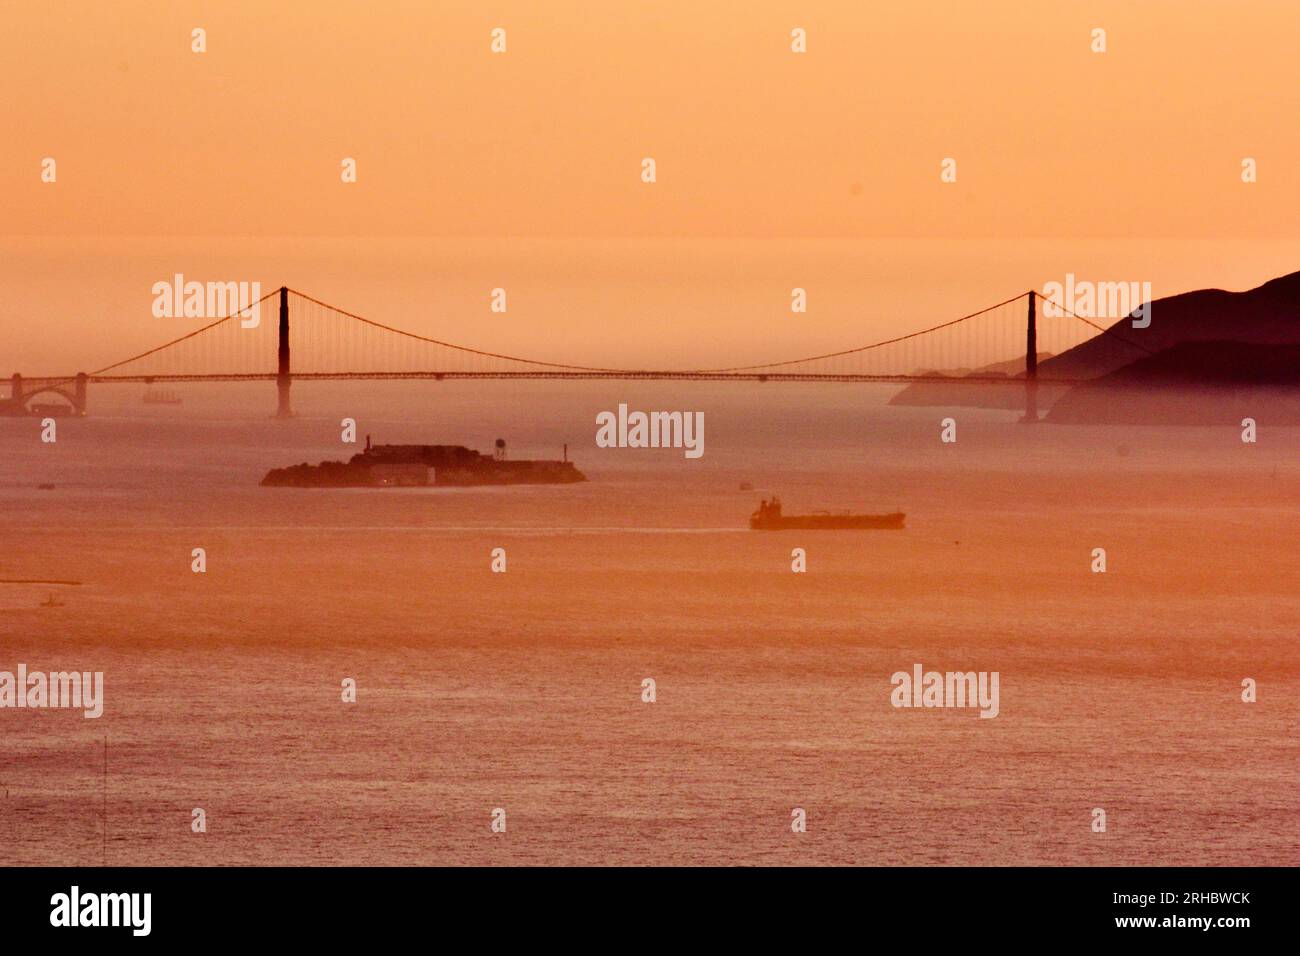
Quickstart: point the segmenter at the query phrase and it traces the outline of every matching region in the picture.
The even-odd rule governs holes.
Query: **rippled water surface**
[[[135,386],[92,386],[90,418],[60,421],[56,445],[41,445],[37,421],[0,419],[0,579],[79,580],[79,585],[0,584],[0,669],[104,671],[107,703],[99,721],[64,711],[0,710],[0,862],[29,864],[272,863],[945,863],[1294,864],[1300,862],[1296,729],[1300,715],[1300,431],[1262,428],[1258,445],[1242,445],[1236,430],[1019,427],[1011,413],[958,409],[958,443],[939,443],[941,409],[887,408],[888,389],[869,386],[442,383],[294,386],[299,419],[271,422],[272,385],[191,387],[181,408],[143,407]],[[378,440],[462,443],[484,450],[504,436],[514,457],[572,457],[592,480],[574,487],[319,491],[257,487],[268,467],[346,456],[337,423],[347,415]],[[674,451],[595,449],[594,414],[624,401],[636,408],[705,410],[706,455],[695,462]],[[998,670],[1001,713],[984,721],[974,711],[892,709],[889,675],[918,663],[937,670]],[[747,532],[744,522],[760,496],[776,491],[790,510],[908,511],[905,532]],[[508,552],[507,574],[489,572],[492,548]],[[793,807],[807,810],[808,833],[790,833]],[[790,573],[792,548],[806,549],[808,573]],[[194,547],[207,549],[207,574],[190,573]],[[341,703],[340,681],[357,680],[358,703]],[[1107,549],[1107,574],[1089,572],[1095,547]],[[190,832],[194,807],[206,810],[208,833]],[[1245,677],[1258,682],[1258,703],[1240,701]],[[507,810],[507,833],[489,830],[495,807]],[[1107,833],[1091,832],[1093,808],[1107,810]],[[645,677],[657,681],[657,702],[640,701]]]

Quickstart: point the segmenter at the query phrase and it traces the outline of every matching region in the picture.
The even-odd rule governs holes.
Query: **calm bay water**
[[[0,579],[77,579],[79,587],[0,584],[0,669],[104,670],[106,715],[95,721],[67,711],[0,711],[0,862],[28,864],[268,863],[941,863],[1294,864],[1300,861],[1296,731],[1300,708],[1300,432],[1262,427],[1258,445],[1242,445],[1235,429],[1023,428],[1007,413],[958,410],[958,443],[939,443],[940,409],[887,408],[889,389],[859,386],[443,383],[294,386],[299,419],[271,422],[272,385],[189,388],[181,408],[142,407],[135,386],[93,387],[90,418],[60,421],[57,445],[41,445],[37,421],[0,419]],[[563,443],[592,481],[561,488],[362,490],[259,489],[256,482],[270,466],[348,456],[337,425],[347,415],[381,442],[463,443],[486,451],[502,436],[514,457],[559,457]],[[705,410],[705,456],[692,462],[673,450],[596,450],[594,415],[623,401],[635,408]],[[889,675],[920,662],[928,669],[1000,671],[1000,714],[891,708]],[[907,510],[906,532],[758,534],[743,529],[758,497],[777,492],[788,509]],[[791,548],[807,549],[808,574],[790,573]],[[790,833],[791,808],[807,809],[808,833]],[[489,552],[506,548],[508,573],[489,573]],[[1108,573],[1089,572],[1093,547],[1107,549]],[[340,703],[342,678],[357,679],[358,703]],[[207,549],[208,573],[190,573],[193,547]],[[1258,703],[1240,702],[1242,678],[1258,681]],[[206,809],[208,833],[190,833],[192,808]],[[1107,809],[1108,832],[1091,833],[1092,808]],[[494,807],[507,809],[507,833],[489,832]],[[640,702],[642,678],[657,680],[657,703]],[[38,607],[54,591],[65,606]]]

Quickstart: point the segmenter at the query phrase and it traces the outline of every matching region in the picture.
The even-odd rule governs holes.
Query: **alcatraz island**
[[[567,484],[587,481],[586,476],[567,460],[567,445],[564,460],[507,460],[504,440],[497,439],[495,455],[489,456],[464,446],[454,445],[373,445],[367,435],[365,449],[347,461],[325,461],[313,466],[306,463],[270,470],[261,481],[261,486],[313,488],[463,486],[529,484]]]

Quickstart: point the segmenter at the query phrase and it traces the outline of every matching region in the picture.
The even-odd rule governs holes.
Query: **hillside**
[[[1245,416],[1275,424],[1300,425],[1300,345],[1260,345],[1222,341],[1185,342],[1122,367],[1092,382],[1076,386],[1059,399],[1046,416],[1048,422],[1075,424],[1238,424]]]
[[[1300,344],[1300,271],[1270,281],[1254,289],[1236,293],[1216,289],[1200,290],[1154,300],[1151,305],[1151,325],[1144,329],[1133,329],[1128,317],[1112,324],[1105,335],[1097,336],[1040,364],[1039,377],[1098,378],[1146,356],[1186,342],[1229,341],[1259,345]]]
[[[1206,352],[1174,348],[1189,343],[1235,343],[1254,346],[1300,346],[1300,271],[1240,293],[1216,289],[1198,290],[1154,300],[1151,304],[1151,325],[1144,329],[1133,329],[1129,317],[1111,324],[1108,331],[1062,353],[1039,362],[1041,408],[1077,391],[1049,384],[1052,378],[1100,379],[1139,362],[1129,376],[1147,378],[1149,387],[1197,381],[1197,374],[1228,375],[1229,369],[1206,363]],[[891,404],[939,406],[945,405],[1011,409],[1023,406],[1023,385],[983,386],[937,383],[913,383],[892,398]],[[1270,365],[1263,353],[1246,350],[1237,356],[1247,364],[1237,370],[1239,385]],[[1122,376],[1106,385],[1133,383]],[[1165,357],[1149,364],[1144,361],[1162,353]]]

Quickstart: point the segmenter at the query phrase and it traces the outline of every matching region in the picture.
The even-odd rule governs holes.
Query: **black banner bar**
[[[1281,868],[693,869],[148,868],[114,869],[0,869],[0,912],[6,940],[36,937],[51,942],[150,944],[286,941],[291,943],[419,939],[537,942],[546,939],[658,940],[665,946],[712,939],[722,942],[833,939],[986,945],[992,942],[1130,938],[1136,945],[1178,945],[1197,939],[1226,947],[1288,932],[1295,871]]]

